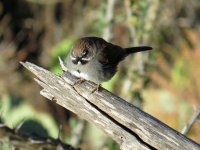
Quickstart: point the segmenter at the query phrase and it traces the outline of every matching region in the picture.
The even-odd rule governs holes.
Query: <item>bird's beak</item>
[[[73,60],[72,60],[74,64],[80,64],[80,62],[82,58],[81,57],[77,57]]]

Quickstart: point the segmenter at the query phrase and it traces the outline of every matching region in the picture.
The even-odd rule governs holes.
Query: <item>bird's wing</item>
[[[117,65],[120,61],[124,59],[125,55],[125,50],[122,48],[116,45],[109,43],[107,43],[100,51],[98,57],[99,62],[103,65],[104,68],[108,68],[117,66]]]

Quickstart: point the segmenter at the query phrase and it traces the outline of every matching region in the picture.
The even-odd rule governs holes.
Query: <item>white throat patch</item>
[[[82,73],[77,71],[72,71],[71,73],[75,76],[79,78],[82,78],[88,80],[89,79],[87,74]]]

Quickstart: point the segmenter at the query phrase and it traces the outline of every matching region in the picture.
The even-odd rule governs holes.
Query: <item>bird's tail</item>
[[[125,48],[126,53],[128,56],[128,54],[140,52],[145,51],[152,50],[152,47],[146,46],[138,46],[140,47],[135,47]]]

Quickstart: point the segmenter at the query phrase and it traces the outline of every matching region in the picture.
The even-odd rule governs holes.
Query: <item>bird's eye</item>
[[[89,52],[88,49],[84,49],[82,53],[83,56],[86,56],[88,53]]]

